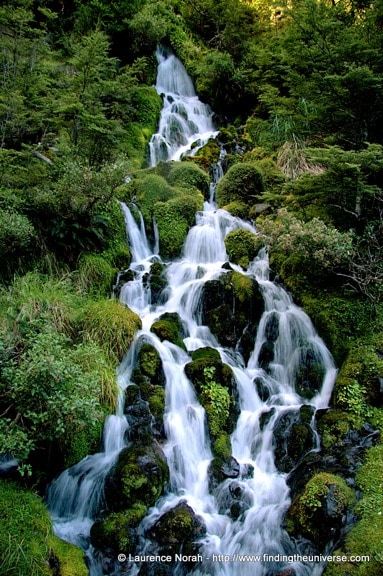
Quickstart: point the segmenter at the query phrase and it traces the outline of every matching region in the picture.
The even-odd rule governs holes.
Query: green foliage
[[[10,275],[18,266],[21,261],[25,267],[27,259],[33,254],[33,245],[36,240],[36,233],[32,224],[26,216],[15,212],[0,209],[0,262],[4,276]]]
[[[12,576],[48,576],[53,574],[48,563],[50,555],[50,543],[49,539],[52,531],[49,515],[40,498],[34,494],[20,489],[13,484],[1,480],[0,485],[0,515],[1,519],[0,538],[0,572]]]
[[[216,192],[218,205],[222,207],[236,200],[248,204],[258,201],[261,194],[264,188],[263,176],[257,167],[252,164],[243,162],[233,165],[218,183]]]
[[[86,340],[92,340],[105,350],[106,357],[117,363],[127,351],[132,341],[135,332],[141,328],[141,320],[136,314],[115,300],[100,300],[92,302],[84,309],[82,318],[80,320]]]
[[[213,452],[215,456],[224,460],[228,458],[232,455],[230,436],[224,431],[220,431],[217,436],[216,440],[214,441],[213,448]]]
[[[326,576],[340,576],[346,566],[350,576],[373,576],[381,571],[383,562],[382,551],[383,525],[383,488],[382,484],[383,472],[383,446],[379,444],[368,451],[365,461],[358,471],[356,477],[356,481],[362,492],[361,498],[356,505],[355,510],[360,518],[358,522],[347,534],[341,550],[333,553],[353,555],[370,555],[370,562],[364,562],[329,565],[325,572]]]
[[[77,281],[81,288],[86,290],[93,294],[96,294],[107,297],[111,292],[112,284],[117,270],[111,266],[107,260],[100,255],[96,254],[85,254],[80,260],[78,266],[78,277]]]
[[[246,270],[250,262],[254,259],[258,251],[258,247],[255,234],[247,230],[239,229],[228,233],[225,238],[225,247],[230,261],[241,266]]]
[[[91,537],[92,545],[99,549],[111,549],[116,552],[133,550],[134,541],[131,534],[131,529],[136,527],[145,515],[147,507],[140,503],[134,503],[132,507],[121,512],[114,512],[108,515],[106,519],[93,524],[91,530]]]
[[[280,209],[277,218],[267,217],[258,221],[258,229],[263,242],[270,246],[271,260],[272,265],[276,267],[282,278],[289,288],[294,290],[327,281],[333,277],[333,272],[338,268],[347,264],[353,252],[353,233],[341,233],[335,228],[326,224],[322,220],[315,218],[308,222],[303,222],[284,209]]]
[[[201,386],[201,392],[199,396],[199,399],[206,412],[210,432],[214,439],[224,430],[227,425],[229,417],[231,404],[231,398],[227,389],[217,382],[215,380],[216,367],[212,366],[204,368],[204,382]]]

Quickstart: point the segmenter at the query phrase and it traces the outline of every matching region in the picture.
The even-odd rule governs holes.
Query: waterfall
[[[192,155],[213,136],[217,134],[214,128],[211,110],[199,100],[195,92],[193,84],[180,60],[173,55],[168,53],[160,47],[156,53],[158,68],[156,87],[157,92],[163,97],[163,107],[161,113],[158,132],[152,136],[149,146],[150,158],[150,166],[155,166],[159,161],[178,160],[184,155]]]
[[[330,354],[307,316],[283,289],[270,280],[267,251],[262,250],[246,272],[232,263],[231,269],[240,272],[259,285],[265,305],[248,364],[238,352],[221,346],[209,328],[202,324],[199,306],[202,291],[209,280],[216,280],[230,271],[222,265],[228,261],[224,240],[228,232],[241,228],[256,233],[252,225],[217,208],[213,200],[214,186],[210,198],[185,239],[182,259],[167,264],[167,281],[166,300],[152,305],[150,290],[144,284],[144,277],[153,261],[158,260],[158,239],[154,250],[148,244],[142,219],[136,207],[122,204],[132,256],[134,279],[126,283],[121,290],[121,301],[141,315],[142,325],[118,370],[118,377],[121,393],[116,415],[108,417],[105,425],[103,452],[86,458],[63,474],[50,485],[48,504],[54,522],[55,532],[62,538],[88,548],[90,526],[102,505],[104,479],[126,442],[127,421],[123,413],[124,391],[131,383],[137,355],[143,342],[154,345],[161,360],[165,378],[165,405],[164,426],[166,438],[163,446],[170,472],[170,489],[148,512],[141,524],[142,550],[146,547],[145,532],[165,512],[184,499],[204,521],[208,530],[200,548],[204,560],[192,573],[196,576],[265,576],[279,569],[293,568],[298,576],[319,575],[319,569],[298,561],[290,562],[270,558],[280,554],[294,554],[298,548],[281,527],[282,519],[290,503],[286,475],[277,470],[274,457],[273,430],[280,416],[305,404],[318,408],[327,406],[336,371]],[[208,346],[217,350],[222,361],[230,366],[234,374],[240,414],[231,437],[232,453],[240,468],[236,480],[226,479],[211,493],[208,480],[208,467],[213,457],[205,414],[192,384],[185,374],[185,364],[191,361],[191,351]],[[195,139],[202,140],[202,135],[214,133],[210,111],[198,101],[193,86],[182,65],[174,56],[158,51],[159,68],[156,88],[165,98],[159,131],[151,141],[151,161],[153,165],[160,159],[179,158]],[[159,338],[149,330],[162,313],[178,313],[184,327],[186,350]],[[319,366],[322,374],[321,387],[310,400],[304,399],[294,387],[300,367],[307,359]],[[235,518],[228,512],[226,503],[232,490],[240,495],[242,513]],[[266,370],[262,357],[271,332],[273,353]],[[98,576],[103,573],[92,560],[90,564],[91,576]],[[264,398],[255,384],[257,379],[269,393]],[[176,126],[176,139],[167,137],[171,126]],[[271,417],[261,425],[262,415],[268,412]],[[137,574],[139,568],[132,566],[130,574]],[[247,562],[245,555],[260,557]]]

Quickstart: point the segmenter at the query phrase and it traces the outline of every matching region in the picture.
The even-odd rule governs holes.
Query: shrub
[[[219,182],[217,186],[216,196],[218,205],[223,207],[232,202],[238,201],[250,204],[258,201],[261,194],[264,188],[263,178],[262,174],[258,168],[252,164],[248,163],[238,163],[233,165]]]
[[[35,248],[36,233],[33,226],[27,217],[18,213],[0,209],[0,260],[3,276],[6,272],[11,273],[17,266],[19,261],[25,260],[25,257],[32,254]]]

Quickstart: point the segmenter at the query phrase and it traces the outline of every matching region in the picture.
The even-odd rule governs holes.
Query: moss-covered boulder
[[[282,414],[278,419],[275,425],[273,438],[276,468],[282,472],[289,472],[299,461],[303,456],[315,446],[315,437],[314,432],[311,426],[311,420],[314,410],[312,406],[303,406],[298,410],[291,410]]]
[[[229,271],[218,278],[205,283],[201,293],[201,317],[202,323],[207,325],[223,346],[232,347],[237,346],[247,361],[254,347],[254,342],[260,318],[264,310],[264,301],[257,282],[237,272]]]
[[[166,340],[181,347],[185,349],[183,339],[186,335],[181,319],[177,313],[163,313],[158,320],[153,323],[151,327],[151,331],[162,341]]]
[[[286,526],[291,535],[302,535],[315,543],[321,551],[328,542],[339,536],[340,531],[345,523],[347,510],[352,506],[355,496],[354,492],[340,476],[323,472],[315,475],[306,485],[304,492],[294,501],[288,512]]]
[[[141,347],[138,353],[137,366],[138,369],[143,375],[148,377],[153,384],[164,385],[165,383],[165,376],[163,371],[161,359],[155,347],[148,343],[144,343]],[[173,324],[179,327],[179,320],[176,314]],[[167,315],[164,321],[170,321],[173,320],[173,316],[168,320],[167,320]]]
[[[256,257],[259,248],[256,235],[248,230],[238,229],[228,233],[225,238],[225,247],[229,258],[232,263],[240,265],[242,268],[247,269],[251,261]]]
[[[147,507],[140,503],[136,503],[129,509],[119,512],[113,512],[105,519],[97,521],[92,525],[90,535],[92,545],[99,550],[105,550],[109,549],[115,552],[123,552],[128,555],[135,547],[137,540],[137,536],[136,529],[146,512]]]
[[[193,195],[189,194],[184,194],[166,202],[157,202],[154,207],[154,215],[157,223],[159,236],[160,254],[165,259],[171,259],[179,256],[186,238],[187,233],[191,227],[195,222],[195,213],[203,208],[203,195],[198,193]]]
[[[193,555],[197,554],[200,547],[198,541],[206,534],[206,527],[203,521],[185,501],[180,501],[174,508],[164,513],[148,531],[147,535],[154,540],[160,545],[162,553],[166,553],[172,555],[178,554]],[[190,562],[189,567],[196,563]]]
[[[253,204],[259,201],[264,188],[263,176],[260,170],[253,164],[245,162],[241,162],[233,165],[218,183],[216,192],[217,202],[220,207],[224,207],[234,201],[240,201],[249,204]]]
[[[193,361],[185,365],[185,373],[192,382],[197,392],[199,401],[204,408],[206,413],[210,434],[215,441],[222,433],[230,433],[233,431],[239,412],[238,402],[234,376],[231,368],[222,362],[217,351],[208,347],[193,352]]]
[[[220,154],[220,147],[216,139],[211,138],[205,145],[201,147],[198,151],[193,157],[189,157],[185,156],[182,160],[184,162],[189,162],[191,161],[199,166],[203,170],[208,173],[212,166],[218,162]]]
[[[164,263],[160,261],[156,261],[151,265],[149,273],[145,279],[146,283],[150,287],[151,295],[151,304],[157,304],[161,302],[161,298],[165,289],[166,289],[167,285],[166,267]]]
[[[220,483],[229,478],[231,479],[239,477],[240,471],[240,466],[236,459],[231,456],[224,458],[217,457],[213,458],[209,465],[208,471],[209,487],[210,491],[213,491]]]
[[[192,162],[183,162],[179,163],[174,163],[169,172],[167,180],[173,186],[184,188],[194,188],[202,193],[203,197],[208,200],[209,196],[209,178],[207,174]]]
[[[121,511],[129,509],[135,504],[142,504],[146,507],[153,505],[162,493],[165,486],[169,479],[169,472],[165,456],[158,444],[154,443],[147,445],[135,444],[121,451],[117,462],[107,476],[105,484],[105,496],[108,507],[111,511]]]

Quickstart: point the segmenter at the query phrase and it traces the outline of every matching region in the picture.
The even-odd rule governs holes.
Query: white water
[[[159,63],[156,84],[157,93],[163,96],[163,107],[161,113],[158,132],[153,135],[149,145],[150,157],[150,165],[155,166],[159,161],[178,160],[184,155],[192,155],[212,137],[217,134],[212,121],[212,111],[197,98],[192,81],[188,76],[182,63],[173,55],[168,53],[162,49],[157,49],[156,56]]]
[[[124,445],[124,434],[128,426],[123,414],[123,391],[130,383],[137,352],[144,341],[156,347],[161,358],[166,378],[166,407],[164,420],[166,439],[163,448],[169,465],[171,492],[160,499],[148,513],[141,526],[142,534],[157,518],[183,498],[204,520],[208,529],[201,552],[206,559],[194,575],[227,576],[265,576],[270,571],[293,566],[298,576],[320,574],[320,568],[298,563],[240,562],[233,561],[232,555],[292,554],[298,552],[281,527],[282,518],[290,502],[285,476],[276,470],[273,451],[273,428],[279,416],[285,411],[298,408],[305,402],[293,388],[297,372],[308,351],[323,368],[324,374],[321,390],[309,403],[317,408],[327,406],[336,372],[330,354],[316,333],[307,315],[295,305],[284,290],[269,280],[267,252],[263,251],[244,274],[257,280],[264,296],[265,308],[247,367],[239,354],[221,347],[208,327],[201,325],[198,307],[204,283],[228,272],[221,265],[228,260],[223,240],[229,231],[239,228],[255,231],[251,225],[217,208],[211,200],[196,217],[196,224],[187,234],[182,259],[167,265],[168,293],[166,304],[151,306],[150,290],[143,287],[142,278],[158,255],[158,246],[152,251],[147,241],[143,224],[138,225],[127,206],[122,205],[133,258],[131,267],[136,277],[121,289],[121,301],[141,315],[143,328],[138,334],[119,369],[121,396],[116,415],[109,417],[105,425],[103,452],[87,458],[61,475],[51,486],[48,501],[56,532],[61,537],[86,548],[90,527],[102,502],[104,479]],[[191,351],[204,346],[211,346],[218,350],[224,363],[230,364],[235,375],[241,412],[231,438],[233,455],[240,464],[242,473],[238,479],[224,481],[213,494],[209,494],[207,472],[212,455],[204,411],[184,370]],[[191,84],[178,60],[161,55],[157,84],[164,92],[181,93],[185,99],[196,98]],[[169,342],[161,342],[150,330],[151,325],[163,312],[178,312],[188,336],[184,340],[188,353]],[[278,334],[274,344],[274,358],[266,372],[259,366],[258,359],[271,317],[278,327]],[[237,520],[232,520],[225,509],[228,492],[234,487],[239,491],[247,509]],[[267,402],[261,400],[254,383],[256,377],[261,378],[271,394]],[[261,431],[260,415],[272,407],[276,411]],[[230,556],[230,562],[212,561],[213,554]],[[101,575],[96,563],[92,563],[91,576]],[[206,124],[211,121],[207,110]],[[249,466],[255,471],[248,475]]]

